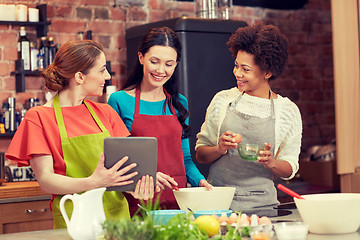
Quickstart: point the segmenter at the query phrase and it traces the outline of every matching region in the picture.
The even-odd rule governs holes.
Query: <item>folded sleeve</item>
[[[44,129],[33,120],[31,119],[31,112],[27,113],[30,118],[26,118],[22,121],[15,134],[6,153],[5,157],[11,160],[17,161],[20,166],[29,166],[29,161],[34,154],[39,154],[52,155],[51,150],[47,139],[44,132]]]

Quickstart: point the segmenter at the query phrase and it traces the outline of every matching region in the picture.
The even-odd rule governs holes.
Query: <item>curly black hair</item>
[[[243,51],[253,55],[255,63],[259,66],[261,71],[273,73],[269,80],[273,80],[283,72],[288,58],[288,40],[286,36],[279,31],[278,27],[271,25],[265,25],[261,22],[256,24],[245,27],[238,28],[236,32],[231,35],[227,44],[234,58],[236,58],[238,51]]]

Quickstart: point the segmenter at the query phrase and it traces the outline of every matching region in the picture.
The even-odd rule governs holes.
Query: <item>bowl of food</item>
[[[193,211],[193,215],[195,219],[200,216],[205,215],[216,215],[221,218],[222,214],[226,214],[227,218],[228,217],[231,215],[232,211],[233,210],[222,210],[216,209],[213,209],[209,210],[197,210]]]
[[[212,190],[208,190],[204,187],[191,187],[189,188],[180,188],[179,191],[173,191],[174,195],[179,206],[181,210],[189,211],[189,209],[193,211],[198,210],[215,210],[213,209],[222,210],[227,210],[229,209],[235,193],[236,187],[213,187]]]
[[[309,230],[311,233],[322,234],[343,234],[355,232],[360,228],[360,193],[329,193],[327,194],[316,194],[302,195],[303,199],[294,198],[295,203],[301,217],[304,222],[309,225]]]
[[[250,233],[250,236],[252,240],[268,240],[272,239],[273,235],[274,235],[274,231],[272,229],[272,225],[270,224],[266,225],[262,225],[255,227],[253,227]],[[294,240],[297,240],[297,238],[294,238]],[[294,235],[293,237],[295,237]]]
[[[187,212],[183,210],[152,210],[151,212],[150,210],[150,215],[156,225],[166,225],[172,218],[178,214],[184,214]]]
[[[273,225],[278,240],[306,240],[307,238],[308,233],[309,225],[303,222],[280,222],[282,223],[277,223]]]
[[[256,161],[258,156],[259,156],[259,151],[264,150],[266,150],[266,146],[263,144],[254,144],[244,143],[240,143],[238,147],[238,151],[240,156],[244,159],[250,161]]]

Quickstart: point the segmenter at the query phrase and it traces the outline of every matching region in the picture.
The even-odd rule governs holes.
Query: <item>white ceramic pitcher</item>
[[[106,220],[104,212],[103,203],[102,198],[106,188],[98,188],[86,192],[82,194],[69,194],[62,197],[60,201],[60,210],[65,221],[67,226],[67,230],[70,236],[75,240],[93,240],[97,238],[97,236],[101,234],[102,230],[101,223]],[[71,200],[73,203],[73,211],[70,220],[66,213],[64,205],[67,200]]]

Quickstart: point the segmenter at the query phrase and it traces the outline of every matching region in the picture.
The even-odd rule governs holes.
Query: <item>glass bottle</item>
[[[48,62],[49,66],[53,61],[56,53],[56,49],[54,44],[53,37],[49,37],[49,42],[48,46],[49,54],[49,64]]]
[[[37,48],[35,46],[33,42],[30,42],[30,51],[31,67],[31,71],[35,71],[38,70],[38,56],[39,52]]]
[[[219,19],[229,20],[231,16],[232,2],[232,0],[218,0],[218,14],[217,14]]]
[[[10,119],[9,104],[6,102],[5,101],[2,105],[3,115],[3,121],[5,130],[7,133],[10,129]]]
[[[49,60],[49,50],[47,46],[47,41],[46,36],[42,36],[44,37],[41,37],[39,50],[39,54],[42,59],[43,63],[42,64],[43,69],[47,68]],[[39,65],[40,67],[40,62]]]
[[[10,132],[14,132],[16,129],[16,99],[12,97],[9,97],[8,99],[10,120]]]
[[[26,36],[26,31],[24,26],[20,27],[20,36],[18,42],[17,48],[18,52],[18,59],[22,59],[24,63],[24,70],[30,70],[30,65],[31,67],[30,60],[30,42]]]
[[[196,0],[196,16],[202,18],[208,18],[213,19],[217,18],[218,5],[217,1],[219,0]]]

